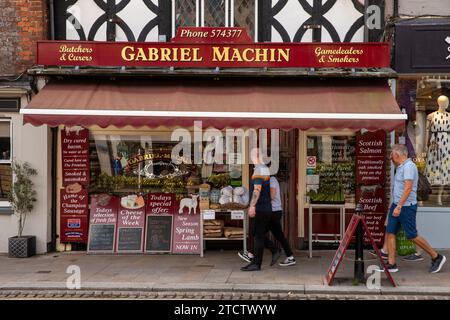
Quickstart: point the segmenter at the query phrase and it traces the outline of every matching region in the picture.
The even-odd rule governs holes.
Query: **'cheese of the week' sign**
[[[175,42],[161,43],[69,41],[39,41],[38,46],[37,64],[48,66],[81,66],[100,67],[104,66],[147,67],[199,67],[204,68],[225,67],[256,67],[287,68],[291,67],[304,68],[338,67],[347,68],[374,68],[389,67],[390,63],[389,47],[388,43],[242,43],[179,43]]]

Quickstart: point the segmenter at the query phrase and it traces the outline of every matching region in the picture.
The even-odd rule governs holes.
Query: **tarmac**
[[[381,287],[370,288],[364,283],[357,284],[353,281],[354,263],[354,252],[348,250],[339,268],[332,286],[326,285],[325,276],[335,251],[315,250],[312,258],[308,258],[307,251],[295,251],[297,264],[289,267],[269,266],[271,256],[267,253],[264,258],[262,271],[244,272],[239,269],[247,263],[239,258],[236,251],[206,251],[204,258],[194,255],[89,255],[84,252],[71,252],[40,255],[25,259],[10,258],[0,255],[0,296],[11,292],[15,293],[37,291],[43,294],[47,292],[67,292],[74,280],[74,271],[80,271],[80,291],[89,292],[175,292],[187,294],[191,292],[234,294],[243,294],[248,293],[259,294],[324,295],[401,295],[450,297],[450,262],[446,263],[440,273],[434,274],[429,273],[430,260],[427,256],[424,261],[414,262],[398,261],[400,271],[392,275],[397,285],[393,287],[384,274],[381,274]],[[374,257],[365,252],[365,268],[379,264]],[[450,258],[450,250],[440,252]],[[368,273],[365,277],[370,277],[373,273]]]

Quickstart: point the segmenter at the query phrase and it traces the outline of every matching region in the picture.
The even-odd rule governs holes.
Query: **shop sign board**
[[[356,189],[356,203],[360,203],[363,208],[363,212],[368,213],[384,213],[386,209],[386,203],[385,201],[386,197],[386,193],[385,188],[381,185],[359,185]]]
[[[356,185],[382,185],[385,183],[386,169],[385,171],[386,163],[386,133],[381,130],[373,132],[358,133],[356,139]]]
[[[78,184],[85,186],[89,185],[90,179],[89,154],[89,130],[78,126],[73,127],[65,127],[61,132],[62,167],[62,175],[63,185],[67,186],[71,185],[75,187]]]
[[[179,254],[201,254],[200,238],[200,214],[174,214],[173,232],[172,249],[172,253]]]
[[[89,238],[87,252],[90,253],[111,253],[115,251],[117,220],[119,200],[117,197],[106,194],[99,195],[93,195],[91,198],[90,219],[89,234]]]
[[[376,42],[356,43],[253,43],[243,28],[216,28],[180,27],[176,37],[170,42],[112,42],[90,41],[40,41],[37,45],[37,64],[47,66],[132,67],[179,67],[184,68],[198,67],[202,68],[227,67],[252,68],[259,67],[282,68],[320,68],[324,67],[361,68],[381,68],[390,66],[390,55],[389,44]]]
[[[171,252],[172,242],[173,215],[148,215],[147,213],[146,220],[146,227],[145,248],[145,252],[150,253],[160,253]]]
[[[65,188],[60,189],[60,211],[61,215],[60,224],[60,241],[64,243],[74,242],[87,243],[88,229],[88,194],[87,190],[83,189],[81,185],[78,184],[79,188],[74,189],[69,186]]]
[[[144,242],[145,214],[145,203],[144,198],[140,195],[128,195],[130,196],[121,197],[119,207],[117,229],[117,242],[116,251],[120,253],[136,253],[143,252]]]
[[[88,194],[87,190],[81,188],[79,192],[72,192],[67,188],[62,188],[60,191],[60,210],[61,216],[88,216]]]
[[[400,73],[439,73],[441,74],[450,72],[450,20],[448,19],[433,19],[427,24],[412,21],[408,23],[398,23],[395,27],[396,50],[395,51],[395,70]]]
[[[385,221],[386,215],[383,213],[365,213],[364,215],[367,226],[372,236],[375,243],[380,247],[384,244],[385,228]],[[370,244],[370,239],[366,234],[364,237],[364,244]]]
[[[175,201],[175,194],[165,193],[149,193],[147,197],[146,208],[146,215],[152,214],[150,215],[166,214],[165,215],[174,213]]]
[[[66,243],[72,242],[83,243],[87,243],[88,237],[87,230],[88,232],[88,220],[87,216],[61,216],[61,225],[60,236],[61,242]]]

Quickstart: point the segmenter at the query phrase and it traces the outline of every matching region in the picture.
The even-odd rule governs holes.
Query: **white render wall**
[[[38,175],[34,179],[37,195],[37,200],[34,211],[28,216],[23,235],[36,235],[37,253],[43,253],[47,252],[47,243],[51,241],[51,156],[51,144],[48,126],[34,127],[28,124],[23,126],[23,116],[17,113],[2,113],[1,117],[9,117],[12,119],[13,133],[13,157],[21,161],[28,161],[38,171]],[[0,254],[8,253],[8,238],[17,235],[17,228],[16,217],[13,215],[0,214]],[[26,106],[26,98],[22,98],[22,107]]]
[[[450,1],[448,0],[399,0],[399,15],[410,15],[414,16],[423,15],[450,15]],[[393,0],[386,0],[386,13],[392,15],[393,7]]]

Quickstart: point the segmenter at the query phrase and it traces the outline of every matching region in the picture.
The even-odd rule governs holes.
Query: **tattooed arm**
[[[248,212],[249,216],[250,217],[254,217],[256,214],[256,209],[255,207],[258,200],[259,199],[262,186],[263,185],[258,184],[255,184],[254,187],[253,194],[252,192],[252,197],[250,201],[250,207]]]

